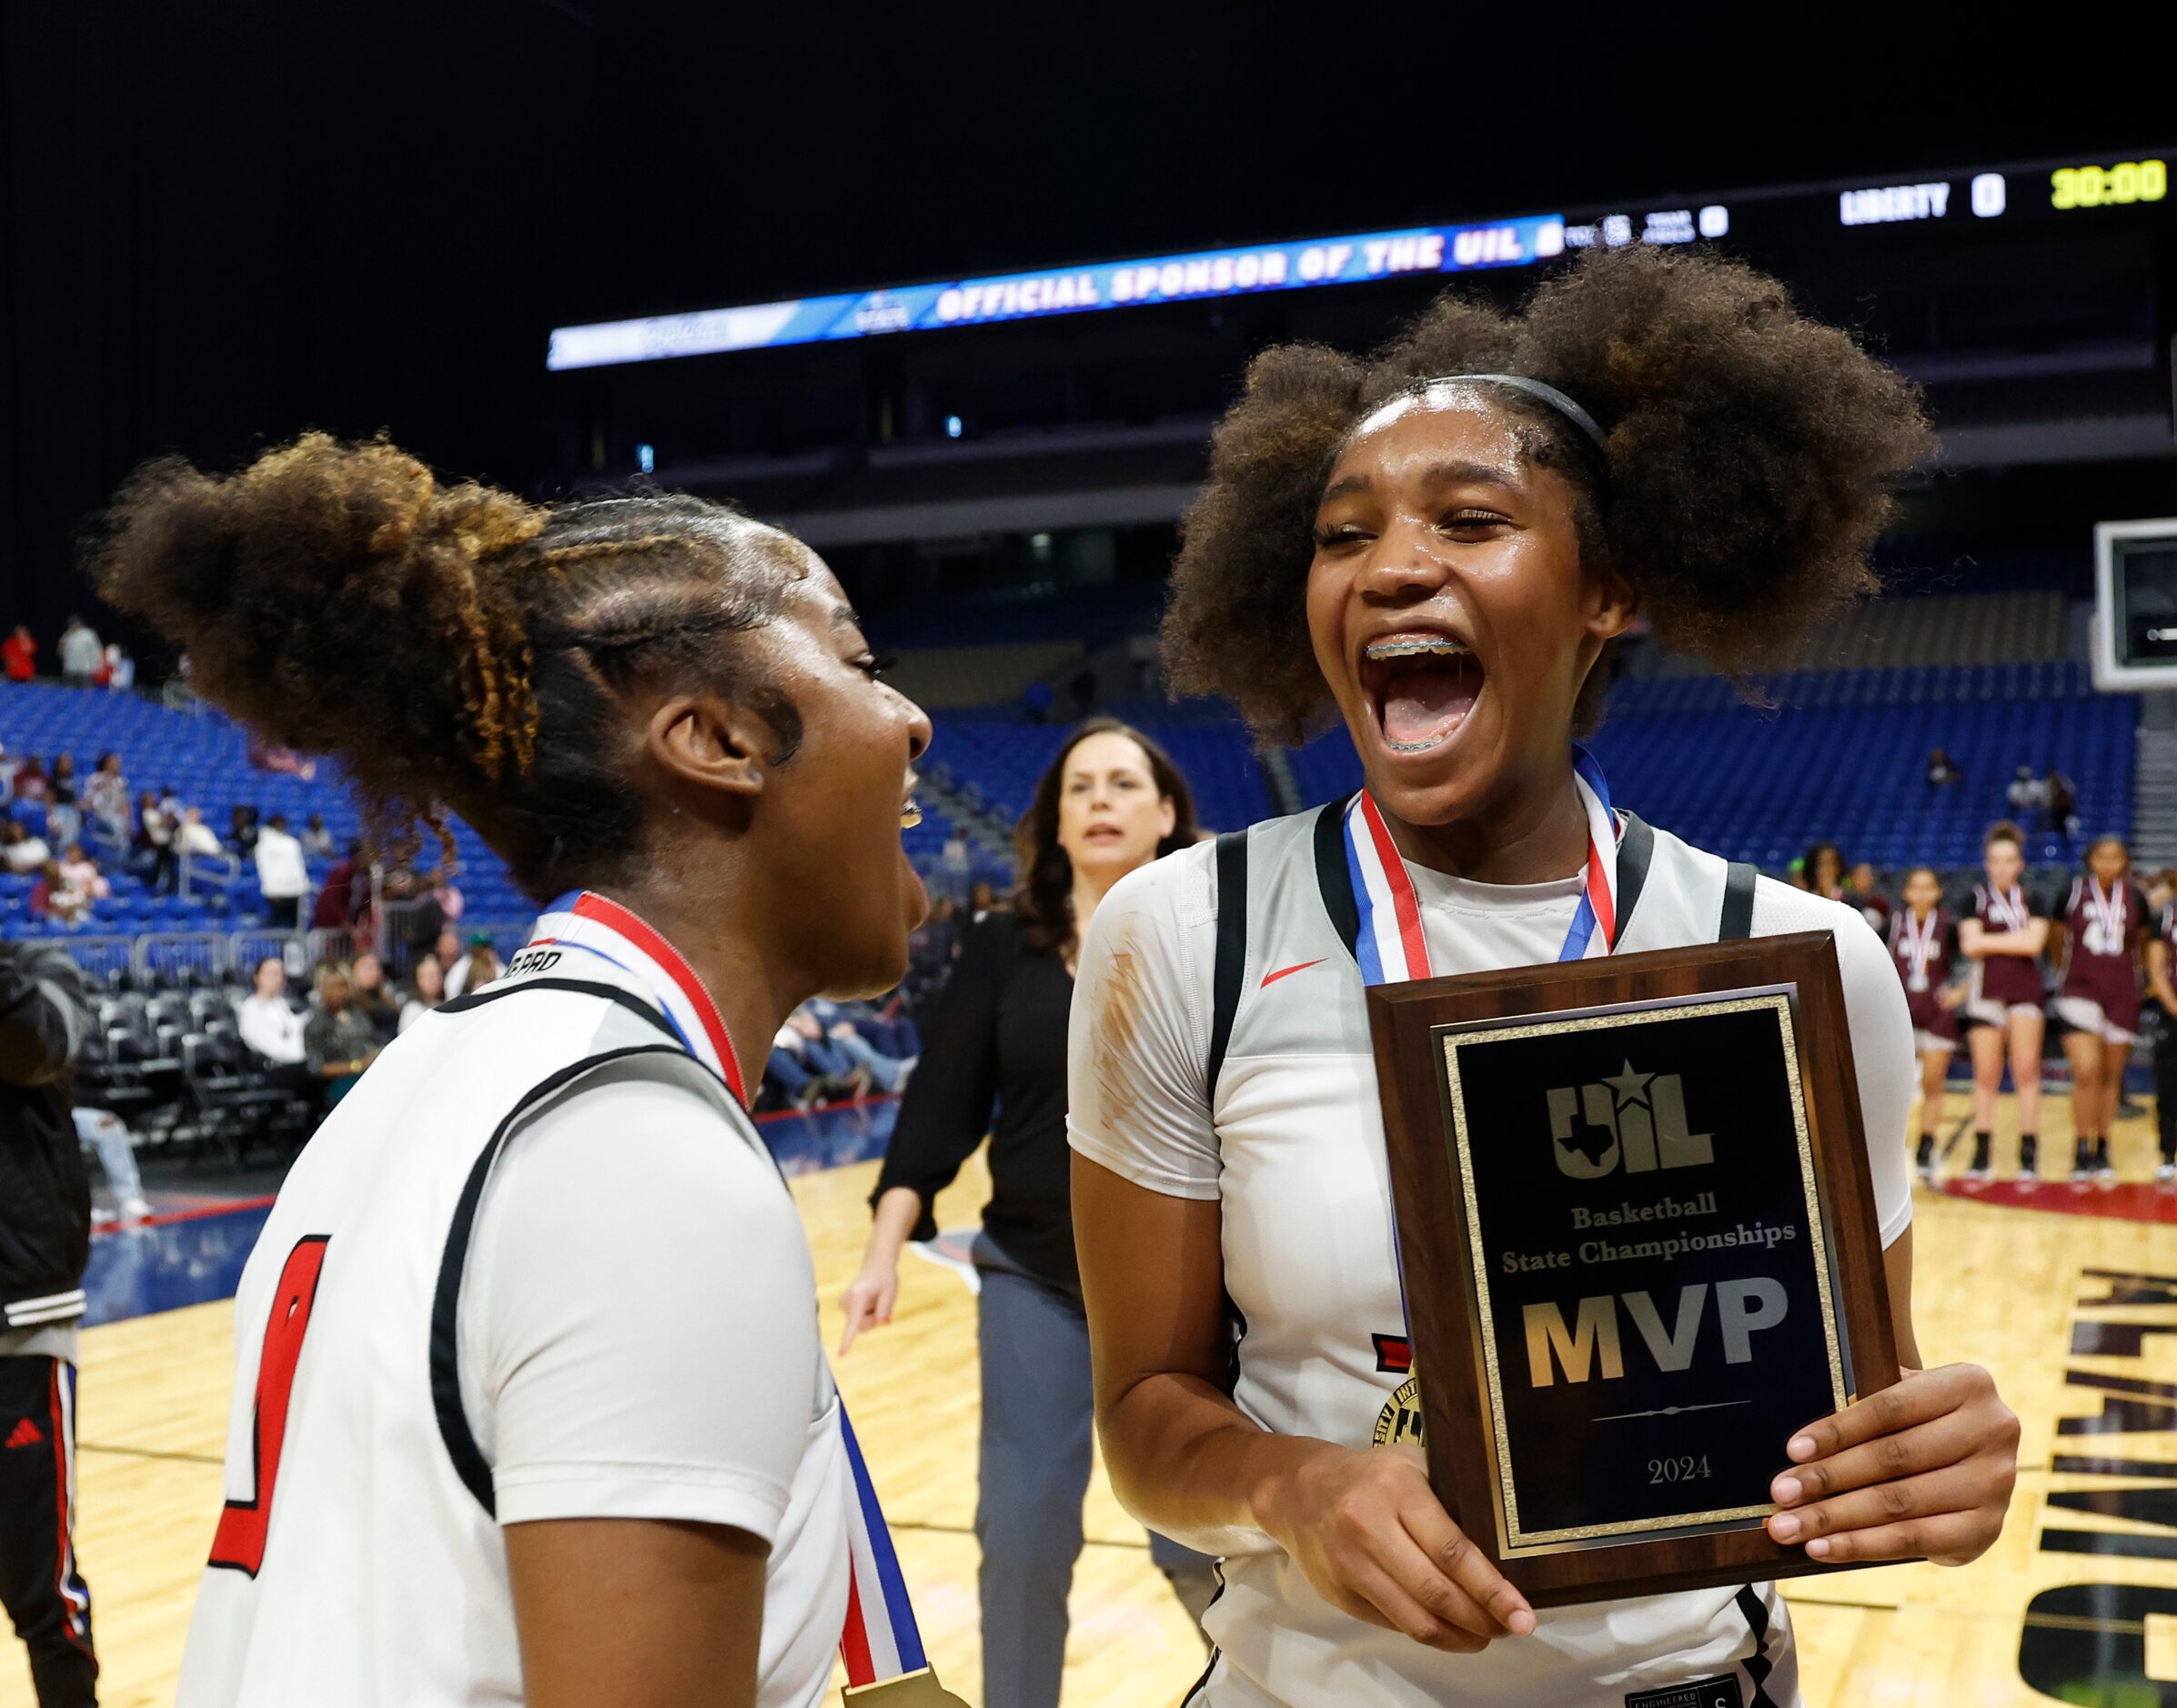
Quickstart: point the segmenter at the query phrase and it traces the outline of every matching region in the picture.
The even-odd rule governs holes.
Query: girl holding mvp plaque
[[[1221,851],[1205,846],[1163,859],[1113,889],[1083,946],[1071,1050],[1074,1212],[1106,1461],[1122,1501],[1154,1529],[1224,1557],[1224,1588],[1204,1623],[1219,1650],[1189,1702],[1231,1708],[1487,1701],[1501,1706],[1701,1699],[1786,1706],[1799,1700],[1788,1616],[1772,1586],[1708,1590],[1537,1613],[1451,1522],[1426,1479],[1406,1335],[1366,985],[1713,940],[1728,898],[1724,860],[1614,814],[1602,772],[1574,740],[1599,711],[1605,648],[1644,608],[1665,637],[1736,672],[1788,651],[1816,621],[1872,586],[1863,552],[1890,512],[1884,486],[1934,448],[1913,391],[1839,332],[1799,317],[1775,282],[1728,262],[1637,248],[1587,256],[1515,316],[1446,297],[1372,362],[1307,346],[1265,352],[1215,436],[1209,482],[1187,520],[1164,644],[1176,688],[1232,697],[1260,732],[1291,740],[1338,715],[1361,755],[1367,788],[1348,805],[1255,827],[1246,844],[1244,897],[1220,895]],[[1979,1368],[1928,1370],[1778,1442],[1770,1536],[1827,1562],[1977,1557],[1997,1536],[2014,1482],[2017,1422]],[[1829,930],[1837,945],[1901,1361],[1915,1367],[1906,1119],[1915,1077],[1912,1024],[1887,950],[1855,911],[1765,879],[1750,892],[1751,935]],[[1221,910],[1243,905],[1248,929],[1243,977],[1216,989]]]

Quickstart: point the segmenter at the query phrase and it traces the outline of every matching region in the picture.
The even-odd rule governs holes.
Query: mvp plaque
[[[1810,933],[1375,987],[1368,997],[1431,1482],[1454,1520],[1537,1607],[1831,1571],[1762,1529],[1792,1433],[1898,1379],[1897,1355],[1839,978],[1829,935]]]

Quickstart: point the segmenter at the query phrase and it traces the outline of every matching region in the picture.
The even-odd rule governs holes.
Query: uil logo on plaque
[[[1681,1558],[1718,1582],[1719,1561],[1746,1561],[1744,1582],[1815,1563],[1767,1540],[1759,1528],[1791,1434],[1850,1402],[1857,1362],[1884,1386],[1896,1372],[1861,1140],[1830,942],[1804,936],[1410,983],[1370,991],[1416,1361],[1430,1381],[1400,1388],[1377,1422],[1377,1442],[1424,1441],[1438,1496],[1525,1592],[1555,1603],[1607,1596],[1597,1550],[1612,1550],[1628,1581],[1653,1581]],[[1781,964],[1798,975],[1789,982],[1746,977]]]

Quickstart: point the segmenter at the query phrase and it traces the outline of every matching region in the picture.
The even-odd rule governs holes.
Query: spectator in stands
[[[1799,887],[1813,894],[1832,899],[1843,897],[1845,867],[1842,853],[1836,844],[1825,841],[1812,844],[1802,856],[1799,874]]]
[[[111,884],[79,841],[69,845],[59,863],[62,879],[66,887],[94,900],[106,899],[111,895]]]
[[[437,959],[440,967],[442,979],[450,978],[450,970],[462,959],[463,949],[458,933],[449,926],[442,929],[432,944],[430,952]],[[446,993],[449,998],[454,993],[449,990]]]
[[[65,843],[74,839],[80,833],[82,815],[75,762],[72,754],[63,752],[55,757],[48,774],[48,830],[56,842]]]
[[[208,858],[224,857],[227,851],[211,828],[204,822],[201,809],[194,806],[183,809],[181,823],[175,839],[176,852],[180,859],[194,856]]]
[[[1871,862],[1863,860],[1852,866],[1847,879],[1841,899],[1857,909],[1880,935],[1887,932],[1892,909],[1890,901],[1881,893],[1877,873]]]
[[[369,1025],[382,1044],[391,1041],[399,1030],[400,1010],[387,981],[383,963],[374,951],[365,950],[356,955],[351,967],[351,1004]]]
[[[35,871],[52,859],[51,849],[44,839],[34,834],[20,821],[9,820],[0,829],[0,858],[4,858],[10,871],[18,874]]]
[[[155,890],[172,893],[178,881],[178,863],[175,849],[177,823],[162,806],[155,793],[147,790],[139,797],[136,831],[132,843],[131,868],[136,877]]]
[[[350,929],[364,908],[358,899],[358,890],[367,898],[369,879],[360,841],[351,841],[343,859],[328,871],[313,909],[311,923],[315,929]]]
[[[997,894],[993,885],[986,880],[979,880],[972,886],[968,909],[970,926],[980,924],[991,912],[1005,910],[1006,903]]]
[[[930,889],[933,898],[943,897],[957,901],[964,900],[969,896],[973,879],[973,857],[965,837],[956,830],[946,839],[934,870],[930,875]]]
[[[228,841],[232,851],[239,858],[252,858],[260,831],[259,810],[254,805],[237,803],[230,808],[230,825]]]
[[[22,762],[5,750],[4,744],[0,746],[0,802],[14,799],[15,777],[22,768]]]
[[[479,990],[499,976],[502,969],[489,932],[479,931],[469,936],[468,951],[456,961],[446,978],[446,994],[449,1000]]]
[[[84,786],[82,793],[83,803],[89,815],[101,825],[116,846],[125,846],[130,839],[129,789],[117,752],[102,753],[92,774]]]
[[[136,661],[119,643],[108,643],[106,651],[107,678],[106,685],[110,691],[124,692],[133,690],[136,680]]]
[[[1944,748],[1937,747],[1930,750],[1926,774],[1927,784],[1931,788],[1941,788],[1954,786],[1962,780],[1962,774],[1951,760]]]
[[[67,885],[58,862],[48,860],[40,869],[28,898],[27,909],[34,917],[68,926],[77,925],[89,909],[90,898]]]
[[[286,815],[275,812],[257,836],[254,855],[260,889],[265,898],[269,922],[277,929],[299,929],[302,907],[311,887],[302,844],[288,832]]]
[[[433,873],[428,882],[428,895],[437,905],[441,919],[447,926],[458,925],[465,911],[466,902],[463,893],[449,873],[441,869]]]
[[[829,1043],[864,1080],[863,1090],[871,1085],[889,1094],[902,1090],[916,1063],[912,1051],[898,1056],[880,1047],[863,1030],[889,1034],[893,1028],[878,1019],[867,1004],[856,1004],[850,1008],[819,998],[804,1005],[789,1022],[801,1028],[815,1027],[815,1036]]]
[[[330,961],[320,967],[316,981],[319,1005],[304,1024],[305,1059],[312,1075],[324,1085],[328,1108],[345,1097],[384,1047],[375,1029],[353,1001],[353,983],[348,969]]]
[[[411,993],[402,1005],[398,1020],[398,1033],[405,1033],[418,1020],[446,1000],[444,966],[435,953],[425,953],[416,963],[413,970]]]
[[[1067,1628],[1066,1594],[1083,1544],[1082,1510],[1090,1473],[1093,1425],[1089,1349],[1071,1216],[1065,1065],[1077,948],[1103,899],[1123,877],[1195,840],[1194,811],[1187,781],[1156,744],[1115,719],[1098,718],[1077,729],[1043,775],[1015,835],[1020,878],[1012,911],[989,911],[971,929],[958,965],[929,1018],[923,1065],[908,1086],[874,1197],[875,1219],[861,1272],[846,1291],[847,1341],[890,1320],[898,1291],[898,1260],[906,1240],[935,1237],[931,1204],[988,1134],[993,1192],[975,1241],[983,1399],[978,1515],[985,1701],[1015,1708],[1056,1708]],[[1156,1537],[1153,1555],[1197,1618],[1214,1589],[1209,1561]]]
[[[49,798],[50,787],[43,761],[34,754],[25,757],[18,767],[14,781],[14,791],[18,798],[26,801],[43,802]]]
[[[468,973],[463,981],[464,993],[472,995],[490,985],[503,975],[505,968],[493,945],[488,939],[471,949],[467,959]]]
[[[77,616],[71,616],[59,641],[58,650],[64,681],[72,686],[83,687],[90,685],[104,664],[104,647],[97,634]]]
[[[278,774],[297,776],[306,781],[314,780],[317,769],[315,762],[304,759],[287,747],[253,742],[247,749],[246,758],[253,769]]]
[[[266,956],[254,968],[252,994],[237,1004],[237,1030],[243,1042],[266,1062],[277,1066],[299,1065],[305,1060],[304,1018],[288,1002],[286,996],[287,980],[285,964],[278,956]]]
[[[2042,804],[2047,829],[2061,840],[2068,852],[2071,844],[2080,835],[2081,822],[2077,809],[2076,790],[2071,781],[2052,761],[2041,785],[2043,792]]]
[[[765,1072],[797,1109],[807,1110],[821,1099],[831,1095],[859,1098],[866,1093],[872,1081],[845,1052],[831,1042],[804,1005],[795,1010],[776,1032]]]
[[[35,678],[38,644],[27,628],[18,624],[5,641],[0,643],[0,668],[4,668],[6,679],[17,682],[29,682]]]
[[[307,816],[305,828],[299,839],[307,854],[312,857],[328,857],[333,852],[333,837],[321,812],[313,812]]]
[[[903,987],[912,1006],[919,1011],[942,986],[959,951],[959,904],[951,896],[940,896],[934,901],[929,917],[909,937],[910,965]]]
[[[2047,803],[2047,785],[2036,777],[2031,765],[2021,765],[2016,769],[2013,779],[2006,789],[2006,801],[2012,817],[2022,824],[2031,822],[2035,815]]]

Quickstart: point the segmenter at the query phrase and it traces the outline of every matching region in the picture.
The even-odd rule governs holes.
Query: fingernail
[[[1536,1627],[1536,1617],[1531,1612],[1522,1609],[1512,1613],[1506,1622],[1507,1630],[1514,1635],[1524,1636],[1532,1633]]]
[[[1802,1528],[1801,1520],[1792,1513],[1780,1513],[1772,1517],[1770,1523],[1770,1534],[1779,1542],[1789,1542],[1797,1538]]]
[[[1819,1558],[1826,1556],[1829,1552],[1830,1544],[1827,1538],[1818,1538],[1808,1542],[1805,1545],[1807,1552],[1811,1556]]]
[[[1772,1495],[1779,1504],[1790,1504],[1799,1500],[1802,1493],[1802,1485],[1795,1477],[1779,1477],[1772,1486]]]
[[[1787,1446],[1788,1456],[1797,1460],[1802,1460],[1812,1457],[1816,1451],[1816,1444],[1810,1437],[1802,1435],[1792,1438]]]

